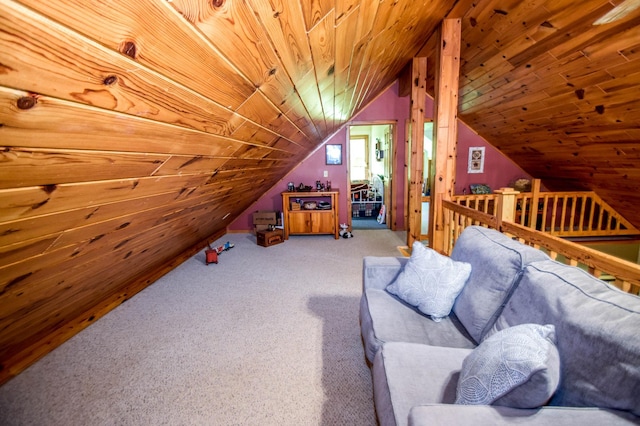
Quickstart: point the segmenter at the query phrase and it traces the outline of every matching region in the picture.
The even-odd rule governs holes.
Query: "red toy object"
[[[214,249],[208,242],[207,244],[209,248],[205,250],[206,260],[206,264],[214,263],[218,264],[218,254],[228,250],[234,247],[234,244],[230,243],[231,242],[226,242],[225,244]]]
[[[206,259],[206,263],[207,265],[211,263],[218,263],[218,254],[216,250],[210,248],[205,250]]]

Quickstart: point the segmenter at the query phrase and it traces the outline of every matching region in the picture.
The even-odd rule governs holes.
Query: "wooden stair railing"
[[[568,237],[603,236],[619,236],[640,235],[640,231],[618,213],[595,193],[591,191],[569,192],[539,192],[539,180],[534,180],[532,192],[518,193],[516,197],[516,214],[513,220],[517,224],[558,236]],[[454,202],[495,216],[497,194],[471,194],[469,195],[457,195],[451,198]]]
[[[625,291],[640,296],[640,265],[626,261],[553,235],[523,226],[513,222],[508,213],[504,216],[487,213],[470,208],[451,201],[443,201],[443,209],[445,217],[445,244],[443,250],[444,254],[450,254],[457,239],[465,227],[473,225],[477,225],[495,229],[517,239],[523,243],[543,250],[552,258],[567,264],[581,267],[591,274],[612,284]],[[501,202],[498,198],[514,197],[513,193],[497,194],[495,205],[508,205],[510,202]]]
[[[640,231],[618,213],[595,193],[590,191],[583,192],[543,192],[536,195],[529,193],[522,193],[517,196],[518,208],[521,213],[515,220],[521,225],[549,233],[553,235],[569,237],[582,236],[607,236],[640,235]]]

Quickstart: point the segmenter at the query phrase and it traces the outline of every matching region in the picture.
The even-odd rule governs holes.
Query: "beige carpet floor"
[[[358,315],[363,255],[399,256],[398,247],[406,244],[404,233],[385,230],[357,230],[354,238],[336,240],[329,236],[296,236],[281,244],[266,248],[256,245],[254,236],[247,234],[230,234],[215,243],[233,242],[236,247],[221,254],[218,264],[205,265],[203,251],[198,254],[61,346],[0,388],[0,425],[376,425],[370,373],[366,364],[359,332]]]

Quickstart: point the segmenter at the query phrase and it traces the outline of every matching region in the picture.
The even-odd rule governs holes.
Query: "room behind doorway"
[[[350,126],[348,136],[348,157],[350,189],[349,206],[349,214],[352,229],[389,229],[389,214],[391,195],[391,187],[392,165],[391,157],[393,138],[393,124],[373,124],[359,124]]]

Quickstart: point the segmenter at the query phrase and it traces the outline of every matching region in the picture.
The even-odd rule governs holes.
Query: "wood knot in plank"
[[[16,103],[18,108],[22,110],[27,110],[32,108],[36,105],[37,101],[36,97],[32,96],[25,96],[20,98],[19,98]]]
[[[119,51],[124,54],[134,59],[136,58],[137,50],[136,44],[132,41],[128,40],[120,44],[120,46]]]
[[[223,6],[225,2],[225,0],[212,0],[211,3],[211,5],[215,8],[219,8]]]
[[[103,81],[104,85],[105,85],[109,86],[114,84],[118,81],[118,77],[114,75],[109,75],[111,76],[107,76]]]
[[[578,89],[574,91],[578,99],[580,100],[584,99],[585,91],[584,89]]]
[[[51,194],[57,189],[57,185],[55,184],[47,184],[49,185],[44,185],[41,187],[45,193],[46,192],[49,196]]]
[[[604,114],[605,110],[605,109],[604,105],[598,105],[595,107],[595,111],[599,114],[601,115]]]

